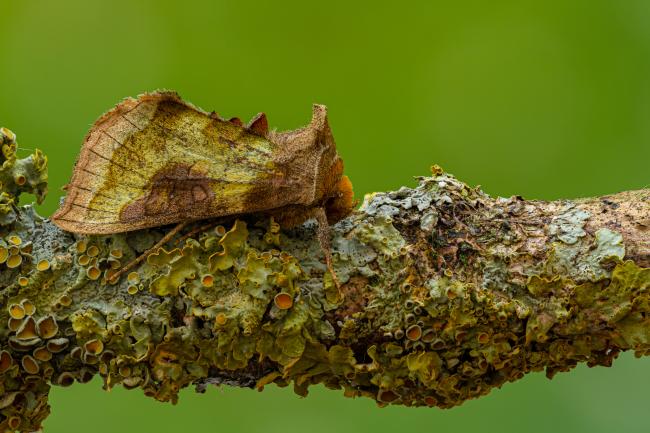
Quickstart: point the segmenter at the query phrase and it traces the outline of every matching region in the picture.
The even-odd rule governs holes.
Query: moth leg
[[[171,230],[152,247],[147,250],[139,256],[118,270],[117,272],[110,276],[109,281],[111,283],[117,282],[121,275],[127,272],[138,264],[144,260],[151,254],[156,251],[170,240],[181,230],[189,223],[186,221],[178,224]]]
[[[340,288],[340,284],[332,264],[332,258],[330,240],[330,228],[325,210],[323,207],[315,208],[314,215],[318,223],[317,235],[321,248],[324,253],[327,268],[331,275],[334,283],[338,290]]]

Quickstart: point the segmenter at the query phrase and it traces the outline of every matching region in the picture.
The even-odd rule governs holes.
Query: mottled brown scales
[[[344,218],[353,207],[351,182],[343,174],[343,163],[337,152],[327,118],[325,105],[314,105],[312,120],[306,127],[293,131],[281,132],[269,131],[266,115],[259,114],[246,126],[237,118],[226,120],[213,113],[208,113],[182,100],[174,92],[157,92],[126,99],[96,121],[85,139],[70,182],[66,188],[68,193],[63,203],[52,219],[61,229],[82,234],[110,234],[170,224],[182,224],[201,219],[262,212],[271,214],[286,228],[313,217],[332,223]],[[326,247],[328,234],[327,227],[322,227],[319,235]],[[328,264],[330,253],[326,248]]]

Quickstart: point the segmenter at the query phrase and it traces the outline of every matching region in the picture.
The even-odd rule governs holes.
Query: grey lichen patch
[[[389,256],[393,257],[399,255],[401,250],[405,245],[405,241],[401,235],[392,224],[392,220],[387,217],[378,217],[362,221],[352,232],[352,235],[364,244],[370,246],[377,252],[385,256]]]
[[[209,383],[262,388],[270,384],[290,385],[302,396],[311,385],[321,383],[350,397],[367,396],[384,405],[453,407],[531,372],[545,369],[549,377],[583,362],[609,366],[620,350],[633,349],[643,355],[649,350],[650,270],[622,260],[626,252],[621,233],[602,228],[592,237],[584,232],[585,215],[573,208],[563,209],[547,234],[537,221],[550,216],[519,197],[492,200],[477,188],[470,188],[434,165],[431,177],[420,178],[418,187],[368,196],[362,209],[332,227],[332,256],[340,287],[326,270],[314,222],[282,231],[270,217],[244,216],[189,237],[174,238],[115,284],[110,275],[165,236],[162,227],[114,236],[71,236],[39,217],[30,206],[16,207],[19,191],[46,191],[37,180],[0,189],[0,211],[8,209],[0,221],[0,323],[6,323],[6,342],[0,350],[0,427],[11,430],[36,431],[48,413],[47,394],[50,385],[67,386],[100,375],[107,390],[119,384],[161,401],[177,402],[179,390],[195,383],[200,391]],[[526,250],[530,226],[538,237],[549,235],[553,241],[534,251]],[[9,146],[8,160],[23,168]]]
[[[596,281],[609,277],[609,272],[605,262],[620,261],[625,257],[625,249],[622,234],[604,228],[597,231],[593,242],[587,247],[579,244],[569,245],[561,243],[554,243],[546,263],[546,275],[564,275],[577,281]]]
[[[548,234],[569,245],[574,244],[581,238],[587,235],[583,228],[590,215],[589,213],[579,208],[575,207],[575,204],[567,204],[563,212],[554,216],[548,227]]]

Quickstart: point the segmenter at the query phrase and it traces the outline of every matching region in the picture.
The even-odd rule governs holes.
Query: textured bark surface
[[[549,377],[580,363],[609,366],[621,350],[634,350],[642,356],[650,349],[650,202],[650,190],[633,191],[597,198],[548,202],[489,197],[434,166],[431,177],[421,177],[418,188],[368,195],[360,209],[333,227],[332,250],[339,289],[327,272],[313,221],[286,232],[266,216],[244,216],[185,238],[182,233],[114,285],[107,282],[112,273],[158,241],[170,227],[110,236],[77,237],[62,231],[27,207],[14,205],[21,192],[32,192],[41,200],[46,190],[46,161],[40,153],[16,160],[13,134],[2,131],[0,218],[0,429],[36,431],[49,412],[47,397],[50,385],[67,386],[101,375],[106,387],[138,388],[158,400],[175,402],[179,389],[194,383],[199,391],[209,384],[264,388],[266,384],[290,385],[303,396],[311,384],[322,383],[349,396],[367,396],[381,404],[450,407],[543,368]]]

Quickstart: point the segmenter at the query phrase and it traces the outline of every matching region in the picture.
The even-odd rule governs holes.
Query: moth
[[[177,224],[150,252],[163,245],[188,224],[196,221],[221,217],[260,213],[270,214],[284,227],[294,226],[314,217],[319,223],[318,235],[325,254],[328,268],[332,271],[329,243],[329,225],[348,215],[353,207],[352,183],[343,173],[343,162],[338,154],[328,121],[326,106],[313,104],[312,119],[308,125],[297,130],[283,132],[269,131],[267,118],[264,113],[257,114],[246,126],[238,117],[227,120],[212,112],[206,112],[182,99],[174,92],[163,91],[140,95],[137,99],[127,98],[97,120],[85,138],[70,181],[64,188],[68,193],[52,219],[61,229],[80,234],[112,234],[172,224]],[[118,275],[146,257],[146,253],[119,271]]]

